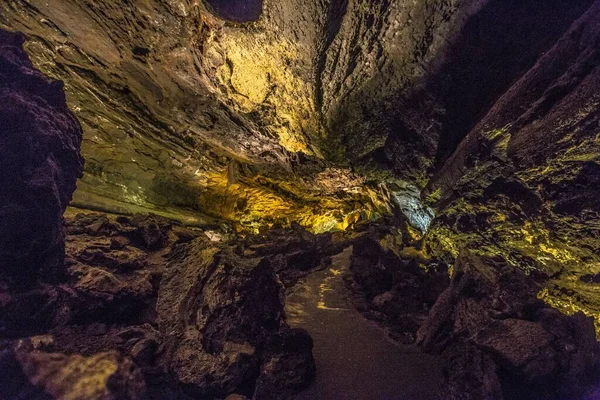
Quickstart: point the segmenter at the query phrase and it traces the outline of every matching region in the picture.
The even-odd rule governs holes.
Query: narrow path
[[[348,272],[352,246],[333,258],[332,268],[313,273],[286,298],[286,309],[289,325],[306,329],[314,339],[314,348],[313,352],[317,365],[317,376],[315,382],[306,390],[297,396],[296,400],[438,400],[441,375],[435,358],[420,352],[414,345],[398,345],[387,338],[382,329],[372,322],[365,319],[351,304],[349,290],[345,287],[343,278]]]

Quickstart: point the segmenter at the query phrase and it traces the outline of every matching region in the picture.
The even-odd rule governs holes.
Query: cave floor
[[[286,310],[289,325],[306,329],[314,339],[313,353],[317,364],[317,376],[311,386],[297,396],[297,400],[339,399],[384,400],[418,400],[437,399],[440,392],[441,372],[435,357],[424,354],[414,345],[398,345],[387,337],[384,331],[357,311],[351,303],[351,292],[345,287],[344,278],[348,273],[352,246],[332,258],[332,267],[311,274],[306,280],[298,284],[288,296],[286,302]]]

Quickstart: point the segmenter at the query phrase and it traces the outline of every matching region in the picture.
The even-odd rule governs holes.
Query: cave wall
[[[87,160],[85,177],[79,182],[73,205],[117,212],[152,211],[197,224],[212,223],[211,217],[223,218],[253,227],[272,224],[282,213],[318,231],[347,223],[358,215],[373,216],[387,209],[371,199],[379,197],[374,189],[359,190],[359,195],[346,191],[363,185],[347,170],[332,170],[325,165],[315,140],[324,135],[314,105],[313,63],[317,56],[317,38],[324,29],[325,2],[265,2],[263,16],[255,23],[241,25],[221,19],[196,1],[140,2],[11,1],[2,4],[1,25],[7,29],[22,31],[29,37],[27,48],[35,65],[47,74],[64,81],[69,104],[81,122],[85,132],[82,151]]]
[[[357,221],[375,218],[393,209],[389,183],[401,179],[423,188],[434,174],[434,183],[452,167],[441,167],[453,151],[508,90],[518,82],[593,2],[589,0],[564,1],[430,0],[421,2],[356,0],[264,1],[257,21],[241,23],[224,19],[217,8],[190,0],[117,2],[34,1],[12,0],[1,5],[0,25],[27,33],[27,49],[35,65],[49,75],[64,81],[69,104],[83,125],[84,137],[82,151],[87,160],[85,175],[79,183],[73,205],[117,212],[152,211],[198,225],[213,224],[223,219],[252,230],[297,221],[315,231],[343,229]]]
[[[366,2],[349,6],[340,31],[327,53],[327,64],[323,74],[324,112],[331,136],[338,139],[338,145],[332,147],[345,149],[339,156],[360,168],[374,164],[392,169],[398,175],[424,186],[431,175],[453,151],[460,141],[509,87],[532,67],[541,55],[550,48],[590,4],[589,0],[572,2],[556,1],[489,1],[425,1],[414,4],[406,2],[378,2],[379,8]]]
[[[457,254],[461,246],[476,248],[483,253],[499,255],[541,280],[546,287],[539,296],[568,314],[580,310],[598,319],[599,311],[596,298],[596,284],[600,270],[599,248],[598,169],[600,118],[598,111],[600,16],[600,3],[596,1],[537,62],[533,67],[511,86],[468,134],[455,151],[434,176],[428,187],[429,198],[438,201],[439,218],[432,232],[433,241],[450,252]]]
[[[316,230],[347,226],[353,220],[373,217],[389,211],[389,200],[377,185],[364,185],[370,174],[354,175],[346,154],[359,157],[383,143],[388,130],[362,120],[363,113],[354,114],[355,105],[364,103],[367,117],[382,96],[374,91],[383,84],[386,94],[402,89],[424,70],[422,66],[445,45],[445,34],[461,24],[459,17],[473,8],[472,2],[428,2],[424,3],[352,1],[264,1],[262,16],[255,22],[241,24],[226,20],[197,1],[80,2],[70,1],[13,1],[2,3],[1,27],[21,31],[28,35],[27,49],[35,65],[50,76],[64,81],[67,97],[84,130],[83,153],[87,160],[86,173],[75,196],[73,205],[116,212],[153,211],[198,224],[211,223],[211,217],[223,218],[253,227],[273,224],[281,213],[297,221]],[[361,121],[345,118],[355,114]],[[359,125],[363,133],[355,136]]]
[[[64,276],[65,236],[62,217],[75,189],[76,179],[82,175],[83,163],[79,150],[82,134],[80,125],[67,106],[61,82],[50,79],[35,70],[22,47],[24,36],[0,30],[0,188],[0,277],[9,285],[26,286],[41,277],[57,280]]]

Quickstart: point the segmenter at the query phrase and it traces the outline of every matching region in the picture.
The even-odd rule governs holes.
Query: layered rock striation
[[[2,27],[25,32],[31,40],[27,46],[36,66],[51,76],[63,80],[70,104],[82,123],[85,132],[82,150],[87,159],[86,173],[74,198],[77,205],[121,212],[151,211],[202,225],[209,215],[228,219],[249,230],[296,221],[316,232],[345,228],[355,219],[366,220],[389,211],[390,198],[377,184],[400,178],[424,186],[432,173],[501,95],[535,63],[588,7],[591,0],[535,2],[433,0],[421,2],[324,1],[202,2],[184,0],[137,3],[90,3],[55,1],[13,1],[2,4]],[[243,13],[252,21],[236,20]]]

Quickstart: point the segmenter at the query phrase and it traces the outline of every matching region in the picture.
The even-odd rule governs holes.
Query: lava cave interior
[[[0,5],[0,400],[334,400],[600,400],[600,0],[1,0]]]

